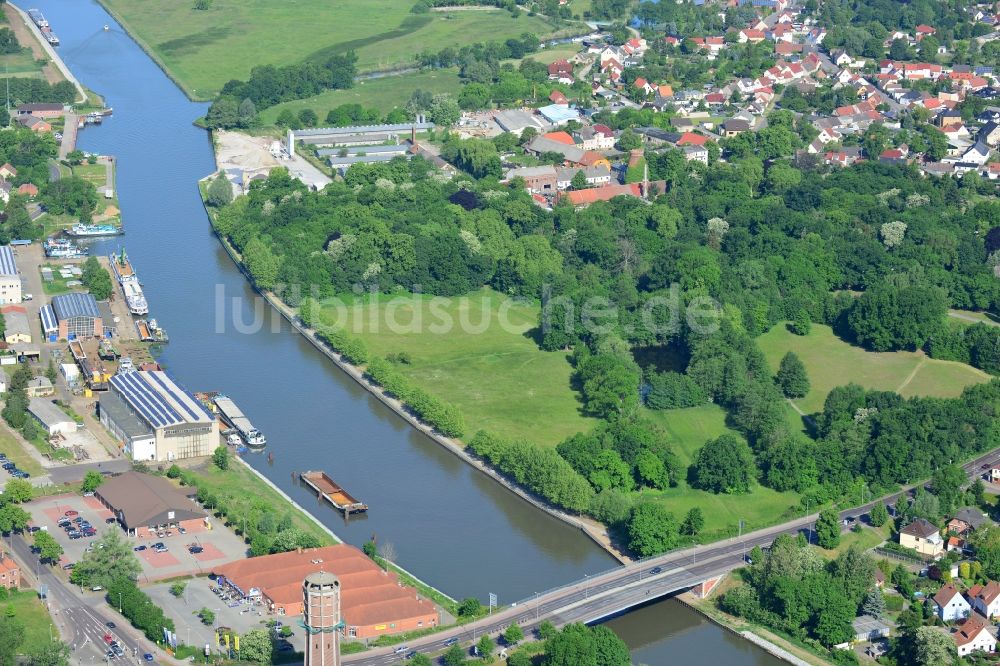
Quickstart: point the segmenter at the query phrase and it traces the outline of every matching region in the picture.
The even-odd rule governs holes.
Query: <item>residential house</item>
[[[987,621],[973,614],[965,621],[953,635],[958,655],[965,656],[977,651],[992,653],[996,650],[996,639],[990,631]]]
[[[970,532],[978,529],[989,522],[987,518],[982,511],[971,507],[965,507],[957,511],[947,525],[947,531],[960,535],[964,535]]]
[[[615,184],[589,189],[565,192],[562,196],[574,206],[579,208],[588,206],[599,201],[608,201],[619,196],[630,196],[639,198],[643,197],[642,185],[637,183],[623,185]]]
[[[965,619],[971,612],[972,606],[959,591],[954,584],[949,583],[941,588],[932,598],[938,617],[943,621],[947,622]]]
[[[985,586],[977,584],[969,588],[967,595],[972,608],[985,617],[991,619],[1000,615],[1000,583],[993,581],[989,581]]]
[[[708,164],[709,158],[709,154],[707,149],[704,145],[699,146],[695,145],[684,145],[681,149],[687,161],[699,161],[706,165]]]
[[[747,28],[742,30],[738,34],[738,39],[739,43],[751,43],[755,44],[764,41],[766,37],[764,31],[759,29],[751,29]]]
[[[960,164],[967,164],[973,167],[982,166],[988,162],[990,154],[990,147],[981,141],[977,141],[973,145],[957,156],[951,156],[945,157],[942,161],[947,163]]]
[[[20,570],[16,561],[0,549],[0,587],[18,589],[20,582]]]
[[[6,179],[10,179],[16,177],[17,173],[17,169],[10,164],[5,162],[0,168],[0,178]]]
[[[977,140],[983,142],[992,147],[997,147],[1000,143],[1000,122],[990,121],[981,127],[977,135]]]
[[[5,203],[9,201],[10,197],[13,187],[11,183],[5,180],[0,180],[0,199]]]
[[[687,145],[704,146],[708,139],[708,138],[702,135],[691,132],[684,132],[675,144],[679,147],[682,147]]]
[[[722,124],[723,134],[727,139],[733,137],[750,130],[750,124],[747,120],[738,118],[734,118],[727,120]]]
[[[548,73],[550,79],[563,81],[564,80],[573,81],[574,76],[573,65],[564,59],[560,59],[553,62],[548,65]]]
[[[39,190],[37,186],[31,183],[26,183],[19,186],[17,191],[20,196],[24,196],[32,199],[38,196]]]
[[[922,555],[933,557],[937,557],[941,555],[944,549],[944,544],[938,528],[924,518],[918,518],[901,529],[899,533],[899,542],[901,546],[912,549]]]
[[[608,150],[613,148],[616,140],[614,131],[605,125],[601,124],[594,124],[596,125],[582,127],[575,133],[574,137],[582,149],[589,151],[595,151]]]
[[[549,96],[549,100],[555,105],[567,107],[569,104],[569,100],[562,91],[558,90],[553,90]]]
[[[915,37],[918,42],[925,38],[929,36],[933,36],[936,32],[935,28],[925,24],[921,24],[916,26],[915,31]]]

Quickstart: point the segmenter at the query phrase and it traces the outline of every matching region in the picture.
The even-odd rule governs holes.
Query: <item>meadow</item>
[[[446,93],[457,96],[462,84],[456,68],[427,70],[396,76],[390,76],[357,82],[352,89],[329,90],[314,96],[287,102],[268,108],[260,113],[261,124],[272,125],[283,110],[288,109],[297,115],[302,109],[310,109],[317,113],[321,124],[329,111],[340,105],[356,103],[368,108],[377,108],[383,116],[396,107],[404,107],[414,91],[419,89],[433,94]]]
[[[409,361],[396,365],[401,373],[434,396],[458,406],[465,418],[468,437],[483,428],[509,438],[524,438],[538,445],[553,446],[569,435],[591,430],[598,422],[581,414],[579,401],[570,384],[572,369],[565,352],[542,352],[527,333],[537,325],[539,306],[535,303],[519,303],[489,289],[461,297],[451,298],[441,308],[428,297],[409,297],[391,303],[383,296],[378,303],[359,303],[346,309],[341,322],[344,330],[364,340],[372,355],[383,356],[404,353]],[[456,324],[445,331],[433,332],[439,311]],[[324,310],[323,322],[334,323],[333,311]],[[394,321],[400,325],[394,333],[389,323]],[[417,316],[423,325],[413,325]]]
[[[319,61],[335,53],[353,50],[357,53],[359,72],[403,67],[412,63],[416,54],[426,49],[436,50],[489,40],[501,41],[528,32],[544,37],[559,29],[544,18],[523,13],[516,18],[506,10],[411,13],[411,0],[344,0],[338,3],[270,2],[263,0],[213,0],[208,10],[196,10],[190,2],[172,2],[168,0],[101,0],[102,4],[116,16],[145,49],[153,55],[192,99],[210,100],[230,78],[246,79],[253,66],[266,64],[287,65],[312,59]]]
[[[713,493],[692,488],[686,481],[686,470],[693,463],[698,451],[707,441],[726,433],[742,437],[726,425],[726,412],[717,405],[711,404],[697,407],[664,411],[644,410],[644,414],[667,432],[667,440],[683,469],[678,486],[663,491],[645,490],[638,497],[662,501],[680,520],[692,507],[701,507],[705,518],[705,537],[716,538],[737,534],[740,519],[744,521],[744,531],[771,525],[787,514],[791,516],[799,503],[799,495],[793,492],[780,492],[755,484],[749,494],[738,495]]]
[[[338,322],[344,330],[364,340],[370,353],[379,356],[406,355],[406,362],[397,362],[398,370],[427,392],[456,405],[465,417],[468,436],[482,428],[509,438],[524,438],[538,445],[553,446],[569,435],[590,430],[599,422],[581,414],[579,400],[571,384],[572,369],[565,352],[542,352],[527,333],[537,325],[538,304],[513,301],[491,290],[484,291],[449,300],[440,308],[427,297],[408,298],[391,306],[383,296],[379,303],[358,302],[335,313],[331,307],[324,311],[323,319],[328,325]],[[680,518],[693,506],[701,507],[706,517],[705,531],[719,536],[736,532],[741,518],[748,527],[770,525],[800,502],[796,493],[780,493],[757,485],[749,495],[717,495],[691,488],[686,481],[686,471],[705,442],[731,430],[726,425],[726,413],[714,404],[694,408],[662,411],[644,410],[642,414],[662,428],[683,469],[679,486],[663,491],[646,490],[635,497],[661,501]],[[441,316],[482,325],[482,333],[467,332],[457,325],[444,332],[434,333],[429,330]],[[419,315],[422,332],[392,331],[388,323],[395,320],[401,329],[408,329]]]
[[[792,335],[783,324],[779,324],[756,340],[774,371],[787,351],[794,351],[805,364],[812,389],[804,398],[795,400],[795,404],[806,413],[821,412],[826,396],[832,388],[853,382],[870,389],[893,391],[907,397],[916,396],[955,397],[968,385],[987,382],[991,377],[986,373],[963,363],[931,359],[921,352],[870,352],[841,340],[828,326],[813,324],[809,336]]]

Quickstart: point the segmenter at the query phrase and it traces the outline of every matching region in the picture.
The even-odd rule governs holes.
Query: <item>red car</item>
[[[113,640],[113,636],[109,633],[105,633],[107,634],[104,634],[103,639],[105,643],[110,645],[114,639]]]
[[[79,514],[80,513],[74,510],[68,510],[63,514],[66,516],[78,516]]]

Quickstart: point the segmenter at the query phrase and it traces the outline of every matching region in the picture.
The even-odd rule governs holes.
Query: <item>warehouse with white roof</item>
[[[12,248],[8,245],[0,246],[0,304],[13,304],[22,302],[22,285]]]
[[[110,380],[108,397],[100,399],[101,421],[122,443],[127,452],[133,459],[161,462],[210,455],[220,443],[217,419],[205,406],[161,371],[140,371],[114,375]]]

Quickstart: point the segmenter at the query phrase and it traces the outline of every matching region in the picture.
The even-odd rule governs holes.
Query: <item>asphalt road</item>
[[[606,572],[549,592],[515,606],[506,608],[474,623],[440,632],[408,642],[407,650],[433,654],[443,651],[447,640],[457,637],[463,645],[470,645],[486,631],[495,639],[511,623],[518,621],[527,636],[545,619],[558,626],[571,622],[591,622],[693,586],[706,580],[744,565],[746,555],[755,545],[767,546],[780,534],[795,535],[803,531],[813,539],[812,526],[818,514],[813,514],[772,527],[749,533],[743,537],[673,552]],[[395,654],[395,646],[342,657],[344,663],[368,666],[406,661],[404,654]],[[912,491],[909,487],[900,492],[842,512],[841,519],[866,515],[876,503],[892,504],[901,496]],[[1000,462],[1000,448],[965,464],[963,468],[970,477],[980,476],[983,465]],[[653,568],[661,568],[658,574],[651,574]]]
[[[101,594],[90,592],[82,593],[68,583],[49,565],[40,563],[23,536],[15,536],[12,543],[14,555],[33,579],[37,576],[36,591],[43,585],[47,586],[47,602],[50,612],[63,640],[72,646],[71,661],[77,664],[92,664],[106,661],[106,645],[103,638],[106,633],[112,634],[119,642],[125,651],[125,657],[109,661],[113,664],[131,664],[140,662],[144,653],[151,650],[144,639],[140,639],[131,627],[118,616],[109,612]],[[111,630],[105,625],[113,621],[117,626]]]

